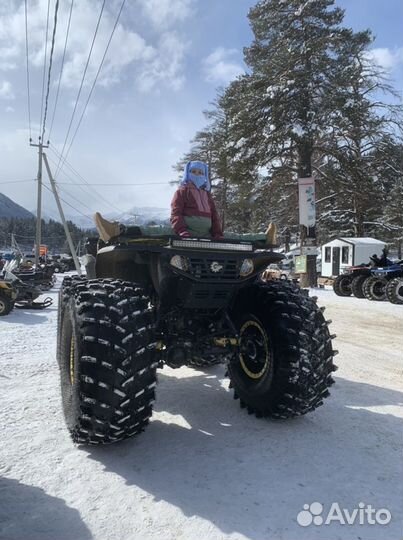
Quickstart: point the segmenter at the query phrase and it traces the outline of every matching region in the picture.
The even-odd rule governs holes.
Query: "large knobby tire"
[[[289,283],[271,281],[266,283],[257,283],[241,292],[232,315],[237,322],[240,339],[240,353],[235,355],[228,365],[230,385],[234,390],[234,397],[240,399],[241,406],[259,417],[289,418],[306,414],[323,404],[323,399],[329,395],[328,389],[334,382],[331,373],[337,369],[333,362],[332,336],[329,334],[328,325],[323,316],[323,311],[318,307],[313,299],[307,296],[297,287]]]
[[[344,297],[351,296],[352,292],[351,287],[352,280],[352,276],[348,274],[343,276],[343,274],[338,276],[337,277],[334,281],[333,285],[333,289],[336,295]]]
[[[60,370],[63,408],[66,423],[74,442],[84,444],[105,444],[119,441],[137,434],[146,426],[152,413],[152,405],[155,399],[156,373],[157,366],[154,337],[154,311],[144,291],[133,283],[109,279],[76,282],[69,291],[69,298],[62,308],[60,346],[58,353]]]
[[[87,281],[85,276],[74,275],[70,275],[65,277],[62,282],[58,295],[58,304],[57,327],[58,330],[57,335],[57,350],[56,354],[58,362],[60,358],[61,336],[61,332],[63,317],[65,310],[67,304],[70,298],[75,286],[79,283],[83,283]]]
[[[2,294],[0,294],[0,316],[4,316],[10,313],[13,308],[13,303],[11,299],[6,296]]]
[[[365,281],[363,285],[363,291],[365,296],[368,300],[379,301],[384,301],[386,298],[386,286],[388,282],[385,278],[376,276],[369,276]]]
[[[363,289],[363,285],[368,276],[366,275],[357,275],[359,276],[355,276],[352,280],[351,287],[352,294],[357,298],[365,298],[365,295]]]
[[[403,304],[403,277],[394,278],[387,283],[386,290],[386,296],[389,301],[394,304]]]

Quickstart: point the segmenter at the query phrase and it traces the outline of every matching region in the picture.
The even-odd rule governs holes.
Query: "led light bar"
[[[250,252],[254,250],[252,244],[243,244],[221,243],[209,241],[187,240],[172,240],[172,246],[177,248],[210,249],[234,251],[246,251]]]

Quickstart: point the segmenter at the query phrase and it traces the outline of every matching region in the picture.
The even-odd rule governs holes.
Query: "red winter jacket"
[[[176,234],[181,235],[186,234],[187,230],[187,225],[185,220],[185,216],[192,217],[205,217],[211,219],[211,236],[214,238],[222,238],[223,234],[221,225],[214,201],[209,191],[198,189],[193,183],[189,182],[183,186],[180,186],[175,193],[171,203],[171,224]]]

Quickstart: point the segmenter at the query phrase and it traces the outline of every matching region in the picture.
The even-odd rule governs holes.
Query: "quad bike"
[[[332,340],[322,309],[295,284],[280,280],[263,281],[259,275],[269,264],[279,262],[283,257],[268,246],[252,241],[189,239],[167,236],[139,236],[135,238],[121,237],[97,251],[95,280],[71,275],[64,279],[59,298],[57,351],[64,416],[73,441],[82,444],[108,444],[136,435],[143,430],[151,417],[157,381],[157,368],[165,364],[174,368],[182,366],[207,367],[217,363],[226,363],[230,387],[243,408],[258,417],[289,418],[303,415],[317,408],[329,394],[328,388],[334,383],[332,372],[336,370]]]
[[[393,263],[384,255],[382,259],[375,259],[371,257],[371,263],[346,268],[345,272],[336,278],[333,283],[333,289],[336,295],[341,296],[351,296],[352,294],[357,298],[365,298],[365,294],[363,288],[364,284],[368,277],[371,277],[373,269],[378,267],[383,261],[387,267]]]
[[[383,268],[376,268],[371,271],[371,276],[366,279],[363,285],[363,290],[366,298],[370,300],[381,301],[392,298],[391,302],[396,303],[400,303],[399,300],[400,289],[395,280],[403,277],[403,260]],[[389,294],[387,297],[387,292],[389,284],[392,280],[394,281],[389,290]]]
[[[0,316],[4,316],[11,312],[14,306],[17,295],[17,290],[13,286],[11,282],[0,277]]]

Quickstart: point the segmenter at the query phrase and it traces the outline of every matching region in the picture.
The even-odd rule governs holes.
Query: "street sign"
[[[307,178],[298,178],[299,196],[299,224],[304,226],[308,228],[315,226],[316,219],[315,198],[315,183],[313,177]]]

